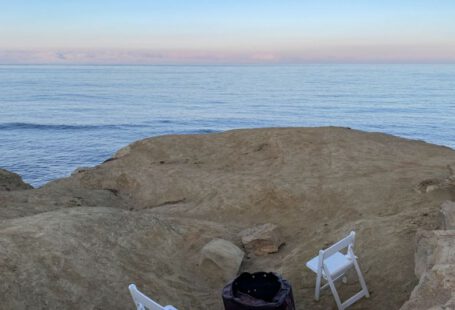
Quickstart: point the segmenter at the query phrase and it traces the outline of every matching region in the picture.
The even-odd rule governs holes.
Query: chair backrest
[[[138,290],[135,284],[130,284],[129,286],[129,290],[132,296],[134,302],[137,308],[137,310],[165,310],[165,307],[162,306],[151,299]]]
[[[348,236],[337,242],[328,248],[320,251],[320,258],[325,259],[326,259],[334,254],[339,251],[350,246],[351,251],[353,247],[355,242],[355,233],[356,232],[352,231],[351,232]]]

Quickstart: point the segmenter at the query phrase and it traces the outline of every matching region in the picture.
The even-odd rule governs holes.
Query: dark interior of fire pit
[[[277,294],[281,286],[278,277],[272,273],[260,272],[251,274],[249,273],[243,273],[234,281],[233,286],[233,290],[234,296],[238,297],[238,293],[247,294],[255,298],[263,300],[269,302],[273,301],[273,299]]]

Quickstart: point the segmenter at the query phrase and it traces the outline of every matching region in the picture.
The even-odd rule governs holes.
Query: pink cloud
[[[281,58],[276,54],[272,53],[258,53],[250,56],[250,59],[254,61],[275,62]]]

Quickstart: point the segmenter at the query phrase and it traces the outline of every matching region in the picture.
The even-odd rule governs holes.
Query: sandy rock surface
[[[440,218],[441,220],[440,228],[446,230],[455,230],[455,202],[453,201],[445,201],[441,206]]]
[[[213,239],[220,238],[241,246],[239,232],[267,222],[279,225],[285,244],[278,253],[244,259],[239,271],[276,271],[292,283],[297,309],[334,309],[335,304],[328,290],[323,293],[319,302],[313,302],[314,274],[305,268],[305,262],[315,256],[320,249],[337,241],[352,230],[357,231],[356,252],[372,297],[356,303],[351,309],[398,309],[407,300],[419,280],[414,271],[415,236],[418,229],[431,231],[438,228],[440,203],[447,200],[455,200],[455,188],[452,181],[455,152],[448,148],[377,133],[368,133],[342,128],[283,128],[242,130],[206,135],[179,135],[151,138],[136,142],[122,149],[112,158],[92,169],[79,169],[70,177],[51,182],[41,188],[22,191],[0,191],[0,299],[4,309],[134,309],[127,288],[130,283],[136,283],[139,289],[161,303],[173,305],[180,309],[222,309],[221,290],[224,284],[213,285],[200,270],[200,254],[203,247]],[[358,284],[350,279],[347,285],[339,285],[339,291],[343,300],[358,289]],[[427,276],[435,278],[446,273],[442,267]]]
[[[261,225],[256,226],[244,230],[239,233],[244,247],[247,252],[252,255],[260,256],[278,252],[280,247],[284,244],[278,226],[274,224],[268,223]]]
[[[441,206],[441,212],[443,219],[443,228],[448,228],[448,230],[418,231],[416,238],[415,271],[416,276],[420,278],[419,282],[411,294],[409,301],[406,302],[400,310],[418,310],[435,309],[448,310],[455,309],[455,232],[450,224],[453,219],[453,215],[455,203],[451,201],[445,201]]]
[[[0,191],[12,191],[19,190],[30,189],[33,187],[32,186],[24,182],[23,181],[21,177],[17,174],[8,171],[0,168]]]

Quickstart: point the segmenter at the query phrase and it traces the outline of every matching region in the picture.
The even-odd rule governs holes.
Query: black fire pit
[[[295,310],[295,308],[291,285],[287,281],[277,274],[273,273],[259,272],[254,273],[243,273],[231,282],[226,285],[223,290],[223,299],[225,310]]]

